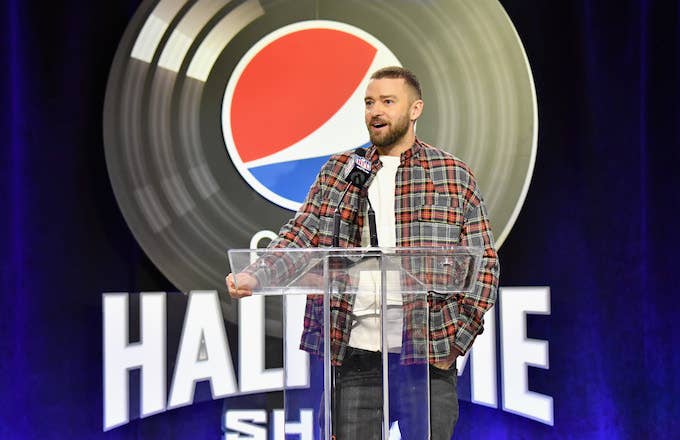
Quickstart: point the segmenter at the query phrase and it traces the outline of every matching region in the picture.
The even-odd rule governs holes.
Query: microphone
[[[347,177],[347,179],[352,181],[356,186],[362,188],[371,173],[371,162],[365,158],[366,150],[360,147],[355,150],[355,165]],[[373,247],[378,247],[377,229],[375,215],[370,199],[366,193],[366,199],[368,203],[367,217],[368,217],[369,226],[370,246]]]
[[[345,180],[352,183],[359,188],[362,188],[371,173],[372,164],[369,160],[365,158],[366,150],[360,147],[354,150],[354,154],[351,159],[353,163],[349,171],[345,176]]]
[[[361,190],[371,173],[372,164],[369,160],[365,158],[366,152],[365,148],[360,148],[355,149],[354,153],[350,159],[349,171],[345,173],[345,179],[348,184],[346,187],[334,212],[333,233],[332,247],[339,247],[339,235],[341,219],[340,211],[340,207],[343,203],[348,189],[353,185]],[[371,231],[371,246],[374,246],[373,241],[373,237],[375,234],[375,246],[377,246],[377,234],[375,226],[375,214],[372,208],[369,199],[369,208],[368,212],[369,222],[369,228]]]

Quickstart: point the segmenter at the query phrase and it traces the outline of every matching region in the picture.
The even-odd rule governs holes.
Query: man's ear
[[[420,116],[422,114],[424,103],[422,99],[417,99],[411,104],[410,113],[410,119],[413,121],[417,120]]]

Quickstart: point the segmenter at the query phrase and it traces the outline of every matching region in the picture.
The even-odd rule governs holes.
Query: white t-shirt
[[[353,308],[353,314],[358,318],[350,334],[349,345],[356,348],[373,351],[381,350],[380,337],[380,286],[381,278],[377,266],[369,262],[364,270],[360,271],[359,290]],[[368,197],[375,212],[377,229],[378,243],[381,248],[387,248],[396,247],[395,194],[396,173],[400,164],[400,156],[381,156],[382,167],[376,174],[368,190]],[[401,296],[387,294],[388,310],[384,324],[387,326],[388,346],[389,351],[398,351],[401,346],[401,332],[403,316]],[[388,293],[391,285],[399,287],[399,272],[390,272],[386,273]],[[362,247],[370,247],[370,233],[367,218],[362,231]]]

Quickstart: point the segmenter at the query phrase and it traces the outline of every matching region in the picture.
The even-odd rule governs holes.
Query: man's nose
[[[375,103],[370,107],[369,111],[369,115],[370,113],[371,117],[384,115],[383,114],[384,110],[384,108],[380,103]]]

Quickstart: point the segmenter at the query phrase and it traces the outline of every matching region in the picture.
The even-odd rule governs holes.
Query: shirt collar
[[[424,147],[422,142],[416,137],[414,144],[407,150],[401,153],[401,164],[407,161],[411,158],[417,156]],[[379,154],[376,145],[371,145],[366,152],[366,158],[374,164],[379,163]]]

